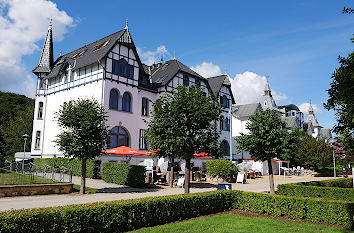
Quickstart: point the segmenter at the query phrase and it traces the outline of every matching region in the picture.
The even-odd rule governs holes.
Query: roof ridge
[[[99,40],[103,40],[104,39],[120,32],[126,29],[122,29],[109,35],[99,39],[95,41],[85,45],[77,49],[67,53],[61,56],[62,57],[66,56],[67,55],[82,49],[82,48],[87,47],[90,45],[95,43],[99,41]]]

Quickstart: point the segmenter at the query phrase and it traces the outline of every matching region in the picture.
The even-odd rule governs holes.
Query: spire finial
[[[126,19],[126,24],[125,29],[128,29],[128,16]]]
[[[176,60],[175,52],[174,50],[174,55],[173,60]]]
[[[53,19],[52,18],[48,18],[49,22],[49,26],[48,29],[52,29],[52,23]]]
[[[311,100],[310,98],[309,110],[309,114],[313,114],[314,112],[311,101]]]

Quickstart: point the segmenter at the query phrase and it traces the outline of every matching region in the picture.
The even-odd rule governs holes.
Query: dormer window
[[[117,60],[112,60],[113,65],[112,72],[114,74],[124,77],[128,78],[133,79],[134,73],[134,67],[128,63],[125,59],[121,58],[123,59]]]

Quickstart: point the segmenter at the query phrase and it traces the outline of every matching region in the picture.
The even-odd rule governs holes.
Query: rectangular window
[[[43,120],[43,102],[39,102],[38,110],[38,114],[37,118],[41,120],[42,118]]]
[[[142,98],[142,115],[144,116],[148,116],[149,114],[149,100],[146,98]]]
[[[220,119],[220,130],[223,130],[224,128],[224,119]]]
[[[125,59],[121,58],[123,59],[117,60],[112,59],[112,73],[120,76],[132,79],[134,75],[134,66],[129,64],[128,63]]]
[[[35,148],[33,149],[40,149],[40,136],[41,132],[39,131],[36,132],[36,133]]]
[[[139,149],[141,150],[145,150],[149,149],[147,147],[147,142],[146,138],[145,133],[146,130],[142,129],[140,129],[139,138]]]

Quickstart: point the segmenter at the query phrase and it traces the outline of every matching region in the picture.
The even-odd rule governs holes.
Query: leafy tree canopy
[[[31,135],[30,136],[27,142],[26,151],[30,150],[32,130],[33,119],[34,103],[34,99],[29,98],[23,95],[15,94],[16,93],[2,92],[0,90],[0,158],[14,159],[14,153],[16,152],[23,151],[23,145],[24,141],[21,135],[26,134]]]
[[[178,86],[175,90],[162,96],[154,105],[154,110],[151,119],[148,123],[147,137],[149,146],[152,150],[156,150],[156,155],[160,157],[175,157],[188,160],[192,159],[195,153],[206,152],[215,155],[219,152],[219,139],[220,133],[216,127],[216,123],[220,119],[221,107],[211,96],[205,97],[199,88],[189,88],[182,86]]]
[[[340,67],[336,69],[332,76],[333,81],[330,85],[331,87],[327,91],[329,95],[329,98],[325,104],[324,102],[324,107],[328,110],[334,110],[337,117],[337,123],[334,128],[334,132],[341,134],[347,134],[346,138],[350,139],[354,137],[354,84],[354,51],[346,57],[339,56],[338,60],[340,64]],[[353,143],[345,143],[349,148],[347,149],[353,150],[354,146]],[[350,137],[347,137],[349,133]],[[353,37],[352,42],[354,43]]]
[[[89,159],[100,155],[108,143],[109,137],[109,132],[105,123],[107,117],[103,108],[96,100],[84,99],[77,99],[63,104],[57,113],[58,125],[61,127],[62,131],[57,137],[56,143],[65,156],[83,159]]]

